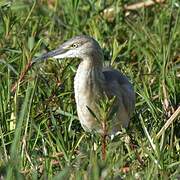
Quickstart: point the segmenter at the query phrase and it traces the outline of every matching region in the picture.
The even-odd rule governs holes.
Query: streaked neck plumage
[[[89,118],[91,117],[90,113],[88,109],[89,107],[95,114],[97,110],[96,106],[96,102],[99,95],[100,95],[104,85],[104,76],[102,72],[103,64],[103,57],[94,56],[86,56],[84,58],[79,65],[75,78],[74,84],[75,94],[75,98],[77,106],[77,111],[82,125],[85,124],[84,128],[86,129],[90,129],[94,126],[94,122],[93,118]],[[87,119],[83,118],[87,116]]]

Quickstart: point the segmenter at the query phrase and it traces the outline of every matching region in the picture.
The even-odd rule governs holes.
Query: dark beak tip
[[[43,60],[42,57],[36,57],[38,58],[33,58],[32,60],[32,64],[36,63],[37,62]]]
[[[49,58],[52,58],[54,56],[65,52],[66,50],[62,48],[58,48],[60,49],[57,49],[53,51],[51,51],[42,55],[42,56],[35,58],[32,60],[32,63],[34,63],[45,60]]]
[[[50,53],[46,53],[44,54],[39,57],[33,58],[32,62],[34,63],[42,61],[47,59],[51,57],[49,54]]]

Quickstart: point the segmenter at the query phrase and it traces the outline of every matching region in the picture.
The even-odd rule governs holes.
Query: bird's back
[[[123,84],[129,84],[131,85],[127,77],[120,72],[114,69],[108,68],[104,68],[103,71],[103,73],[107,82],[117,81],[118,83],[122,85]]]

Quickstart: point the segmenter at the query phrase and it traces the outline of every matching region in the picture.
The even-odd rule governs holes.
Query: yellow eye
[[[72,43],[72,48],[77,48],[79,44],[74,43],[73,45]]]

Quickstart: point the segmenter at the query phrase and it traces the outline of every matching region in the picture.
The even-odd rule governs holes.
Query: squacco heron
[[[105,93],[107,97],[115,97],[115,101],[113,105],[116,110],[115,116],[110,120],[110,128],[107,134],[114,134],[119,131],[121,127],[126,128],[128,125],[135,106],[135,94],[132,86],[125,75],[118,71],[110,68],[103,68],[103,62],[104,58],[102,50],[97,41],[90,37],[85,35],[81,35],[70,39],[65,42],[61,45],[55,50],[46,53],[40,57],[33,60],[33,63],[41,60],[45,60],[51,57],[56,59],[71,58],[78,58],[80,61],[74,81],[75,100],[76,102],[78,116],[81,124],[84,130],[89,132],[96,131],[102,133],[103,129],[98,120],[93,116],[92,111],[99,118],[99,114],[97,106],[99,100]]]

